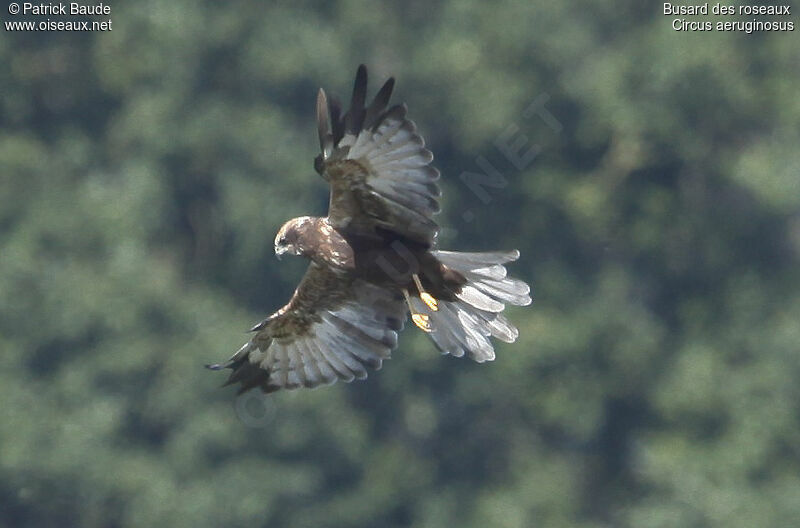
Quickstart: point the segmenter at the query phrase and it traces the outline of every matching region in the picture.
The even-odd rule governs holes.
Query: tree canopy
[[[24,527],[412,526],[633,528],[790,526],[800,517],[800,149],[799,54],[795,32],[680,32],[655,3],[525,2],[192,2],[113,2],[111,32],[0,31],[0,196],[0,525]],[[246,329],[286,302],[306,266],[300,259],[274,260],[271,243],[279,225],[292,216],[326,213],[328,187],[311,166],[318,151],[313,104],[319,86],[346,98],[357,64],[368,64],[374,87],[392,74],[443,175],[442,248],[466,250],[521,249],[511,273],[533,284],[534,305],[509,311],[522,333],[515,345],[497,344],[497,361],[485,365],[438,355],[425,336],[408,324],[393,359],[363,382],[269,396],[237,397],[202,365],[225,358],[246,340]]]

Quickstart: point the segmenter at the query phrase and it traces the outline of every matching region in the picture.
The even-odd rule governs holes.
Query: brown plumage
[[[438,226],[432,217],[439,212],[438,170],[430,166],[433,157],[409,119],[405,105],[388,106],[395,80],[389,79],[366,107],[367,71],[363,65],[358,68],[349,110],[345,113],[320,90],[317,100],[318,131],[321,151],[313,166],[331,187],[328,217],[298,217],[284,224],[275,238],[276,255],[287,253],[308,258],[312,263],[288,304],[253,328],[254,337],[223,364],[208,365],[211,369],[232,368],[228,384],[240,383],[242,392],[257,386],[266,392],[366,378],[366,367],[378,369],[397,344],[397,336],[410,310],[415,324],[427,332],[441,352],[459,356],[469,353],[478,362],[495,359],[490,336],[511,343],[518,337],[518,331],[501,313],[506,304],[528,305],[531,301],[526,283],[506,276],[505,263],[518,259],[518,251],[477,253],[448,252],[435,249]]]

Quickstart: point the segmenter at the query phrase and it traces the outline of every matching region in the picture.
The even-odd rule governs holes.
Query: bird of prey
[[[471,252],[444,251],[437,248],[438,226],[432,217],[439,212],[439,171],[431,166],[433,158],[403,104],[388,106],[395,80],[390,77],[367,106],[367,70],[363,64],[357,70],[350,107],[343,115],[341,105],[320,89],[316,106],[320,150],[313,167],[331,185],[328,216],[289,219],[280,229],[273,244],[276,255],[290,254],[307,258],[311,263],[288,304],[252,328],[253,337],[225,363],[207,366],[212,369],[232,368],[227,384],[240,384],[240,393],[257,387],[267,393],[366,378],[367,368],[378,369],[396,347],[398,334],[410,312],[414,325],[426,333],[441,352],[459,357],[467,354],[480,363],[496,358],[490,337],[509,343],[517,339],[519,330],[502,314],[506,303],[523,306],[531,302],[527,283],[507,276],[504,264],[518,259],[519,251]]]

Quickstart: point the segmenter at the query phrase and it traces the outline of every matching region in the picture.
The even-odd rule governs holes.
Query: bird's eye
[[[285,236],[282,236],[279,241],[279,245],[281,245],[282,246],[287,244],[287,240]]]

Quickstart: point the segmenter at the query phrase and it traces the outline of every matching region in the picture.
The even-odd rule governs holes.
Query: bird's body
[[[419,277],[424,288],[437,299],[454,301],[459,288],[467,282],[464,276],[442,264],[432,253],[430,246],[404,238],[390,231],[378,230],[370,236],[340,228],[333,227],[327,218],[317,217],[301,217],[288,224],[298,233],[294,245],[300,255],[306,256],[321,267],[330,268],[333,272],[356,276],[374,285],[395,290],[399,293],[402,289],[411,290],[415,288],[414,273]]]
[[[310,259],[309,269],[288,304],[253,328],[255,335],[226,363],[209,367],[234,369],[228,383],[240,383],[242,391],[258,386],[266,392],[366,378],[366,367],[379,368],[397,344],[397,335],[410,311],[414,324],[426,332],[442,352],[462,357],[466,352],[479,362],[495,359],[489,336],[513,343],[519,331],[501,313],[507,303],[526,306],[531,301],[526,283],[506,276],[505,263],[518,259],[518,251],[474,253],[440,251],[436,246],[438,226],[431,217],[439,212],[438,171],[429,165],[433,157],[407,116],[404,104],[387,108],[394,81],[386,81],[369,106],[365,106],[366,67],[359,67],[349,111],[343,117],[338,103],[329,103],[322,89],[316,104],[321,153],[315,161],[315,169],[332,187],[328,217],[299,217],[286,222],[275,238],[276,255],[288,253]]]

